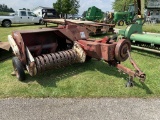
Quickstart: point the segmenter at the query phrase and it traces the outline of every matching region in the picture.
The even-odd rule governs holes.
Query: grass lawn
[[[0,16],[9,16],[9,13],[12,13],[10,12],[0,12]]]
[[[128,75],[120,74],[117,69],[113,67],[109,67],[105,62],[92,59],[91,61],[81,64],[74,64],[70,66],[64,68],[48,71],[42,74],[32,77],[26,72],[26,77],[27,77],[25,82],[21,82],[17,80],[15,76],[11,76],[10,74],[13,70],[11,58],[0,63],[0,98],[13,97],[141,97],[145,98],[152,97],[160,97],[160,55],[150,54],[152,53],[147,53],[142,51],[132,50],[132,56],[141,69],[145,72],[147,76],[145,84],[141,84],[136,78],[135,81],[135,86],[132,88],[125,88],[125,84],[127,81]],[[11,34],[12,30],[34,29],[38,29],[42,25],[13,25],[13,27],[7,28],[0,27],[0,41],[7,41],[7,35]],[[132,68],[128,60],[122,64],[128,67]],[[157,32],[159,27],[154,27],[157,28]]]

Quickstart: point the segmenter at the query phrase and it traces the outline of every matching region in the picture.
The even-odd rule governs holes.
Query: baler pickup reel
[[[117,67],[117,68],[130,76],[130,81],[132,82],[132,78],[137,77],[141,79],[145,80],[145,75],[137,66],[130,56],[131,46],[130,41],[123,39],[118,41],[110,40],[107,36],[99,40],[93,40],[89,39],[86,29],[83,27],[75,25],[67,25],[63,27],[53,28],[46,28],[37,30],[25,31],[15,31],[10,35],[8,37],[9,42],[16,57],[12,59],[15,73],[18,79],[22,81],[25,79],[25,74],[24,70],[27,70],[31,76],[33,76],[44,72],[50,69],[60,68],[74,63],[82,63],[90,58],[94,58],[99,60],[103,60],[109,64],[109,65]],[[127,60],[129,56],[130,60],[136,71],[132,71],[130,68],[125,67],[120,63]]]

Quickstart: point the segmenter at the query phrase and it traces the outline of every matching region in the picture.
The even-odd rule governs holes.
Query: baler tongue
[[[144,82],[146,78],[146,77],[145,73],[143,73],[132,58],[128,49],[127,51],[129,58],[130,62],[135,69],[135,71],[131,70],[132,69],[127,68],[121,64],[117,64],[116,66],[119,70],[124,72],[125,73],[129,75],[129,79],[127,85],[128,86],[132,87],[133,85],[133,78],[135,77],[139,78],[140,82]]]

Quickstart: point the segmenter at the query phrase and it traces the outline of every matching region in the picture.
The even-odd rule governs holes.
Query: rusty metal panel
[[[27,62],[26,55],[26,51],[24,42],[22,37],[20,33],[21,32],[15,31],[13,33],[12,31],[12,36],[15,41],[15,42],[17,45],[20,52],[20,55],[18,57],[22,62],[24,66]]]
[[[58,30],[73,41],[75,41],[81,39],[88,39],[89,37],[86,29],[80,26],[71,25],[67,25],[66,28],[67,29],[60,29]]]
[[[89,21],[72,20],[68,19],[64,20],[65,19],[44,19],[45,22],[48,22],[57,24],[66,25],[64,24],[70,25],[74,25],[81,26],[87,29],[88,33],[91,35],[95,35],[102,34],[108,32],[114,32],[113,28],[115,27],[115,24],[110,24],[100,23]],[[62,26],[58,28],[63,28]]]
[[[87,55],[97,59],[101,59],[101,48],[99,43],[92,41],[88,41],[84,40],[86,41],[82,40],[78,40],[79,43],[84,45],[82,46],[85,51]]]
[[[104,43],[103,38],[102,40],[94,41],[79,40],[78,42],[81,44],[83,44],[83,46],[82,46],[85,50],[85,51],[89,57],[90,56],[94,58],[101,59],[102,59],[106,61],[110,61],[114,60],[114,55],[115,55],[114,51],[115,53],[115,48],[116,44],[108,44]]]
[[[114,56],[115,48],[116,44],[101,44],[101,55],[103,59],[107,61],[111,61],[114,60]]]
[[[1,42],[0,40],[0,47],[1,49],[9,51],[10,48],[10,44],[7,42]]]

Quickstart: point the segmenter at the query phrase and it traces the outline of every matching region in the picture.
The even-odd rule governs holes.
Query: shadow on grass
[[[58,81],[63,80],[67,78],[75,76],[76,78],[77,76],[75,75],[77,75],[86,71],[98,71],[102,73],[106,74],[110,76],[114,76],[118,78],[127,78],[128,76],[129,75],[120,74],[117,69],[118,68],[112,67],[111,67],[107,64],[105,62],[99,61],[93,59],[93,60],[90,61],[82,64],[73,64],[73,65],[58,69],[56,69],[44,72],[43,74],[40,74],[36,76],[32,77],[28,74],[27,74],[25,83],[26,82],[27,83],[31,81],[36,81],[41,85],[45,87],[57,87],[56,84]],[[152,94],[152,92],[143,82],[142,86],[138,84],[134,81],[135,86],[136,86],[140,88],[145,89],[147,94]],[[128,79],[123,79],[127,82]]]
[[[11,27],[4,27],[0,26],[0,28],[4,28],[8,29],[12,28],[19,27],[31,26],[35,26],[35,24],[12,24]]]
[[[55,83],[51,84],[47,82],[55,81],[54,82],[65,79],[69,77],[77,75],[86,71],[99,71],[105,74],[108,74],[110,76],[115,76],[121,78],[124,76],[120,74],[116,69],[117,68],[111,67],[107,64],[101,61],[93,60],[90,61],[82,64],[80,63],[74,64],[70,66],[65,66],[67,67],[52,70],[48,71],[45,72],[36,76],[32,77],[28,74],[26,76],[27,78],[25,82],[35,81],[35,80],[40,84],[44,86],[54,86],[55,88]]]
[[[36,24],[12,24],[11,27],[4,27],[0,26],[0,28],[7,28],[5,29],[14,28],[25,27],[31,27],[29,26],[33,27],[31,26],[36,26],[40,28],[46,28],[46,27],[45,23],[44,25]],[[48,27],[49,28],[53,28],[58,26],[54,24],[53,25],[49,24]],[[28,28],[28,29],[29,29],[30,28]]]
[[[97,35],[92,35],[89,37],[94,39],[95,38],[100,38],[100,39],[106,36],[109,36],[114,34],[110,32],[106,33]]]
[[[0,48],[0,63],[6,61],[4,60],[10,59],[13,55],[12,51],[11,50],[7,51]]]
[[[39,26],[41,25],[29,24],[15,24],[11,26],[11,28],[18,27],[19,27],[32,26]]]
[[[134,81],[134,85],[140,88],[146,90],[146,94],[153,94],[153,93],[145,83],[141,82],[141,85],[138,84]],[[142,85],[142,86],[141,86]]]
[[[159,58],[160,54],[159,53],[155,53],[150,51],[140,50],[141,49],[132,48],[132,49],[134,52],[144,56],[148,56],[154,58]]]
[[[1,28],[5,28],[8,29],[13,28],[24,27],[37,26],[44,26],[45,28],[45,25],[41,25],[37,24],[38,25],[34,24],[12,24],[11,27],[4,27],[0,26]]]

